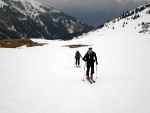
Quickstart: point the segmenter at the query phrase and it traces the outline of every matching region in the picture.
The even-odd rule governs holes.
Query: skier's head
[[[77,50],[76,53],[77,55],[79,52],[79,50]]]
[[[93,54],[91,53],[93,52],[91,46],[88,51],[89,54]]]

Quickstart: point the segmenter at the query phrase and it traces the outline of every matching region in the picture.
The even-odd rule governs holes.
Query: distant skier
[[[75,63],[76,61],[76,67],[80,67],[80,56],[82,59],[82,57],[79,51],[77,49],[75,56],[75,61],[76,59]]]
[[[88,52],[87,52],[83,58],[84,62],[85,60],[87,64],[86,79],[89,80],[95,81],[93,80],[94,68],[94,63],[96,60],[96,65],[98,65],[98,63],[96,53],[91,49],[93,48],[89,48]],[[91,71],[90,76],[89,78],[89,73],[91,67]]]

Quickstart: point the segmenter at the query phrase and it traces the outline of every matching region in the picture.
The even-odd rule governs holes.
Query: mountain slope
[[[139,33],[142,33],[142,31],[145,32],[142,30],[146,30],[144,31],[150,33],[150,3],[146,3],[148,4],[142,5],[130,11],[128,11],[125,13],[124,13],[119,17],[105,23],[98,27],[98,28],[103,29],[103,31],[107,30],[111,30],[109,31],[117,29],[118,31],[121,28],[127,28],[125,27],[129,28],[130,25],[130,29],[135,29],[136,32],[138,30]]]
[[[73,38],[85,38],[90,37],[94,34],[97,34],[97,38],[98,37],[105,35],[112,35],[110,34],[115,33],[116,36],[120,36],[120,31],[123,31],[124,35],[126,35],[128,37],[132,37],[132,35],[136,34],[137,36],[141,34],[147,34],[146,36],[150,34],[150,3],[146,3],[148,4],[142,5],[130,11],[128,11],[120,16],[121,17],[116,17],[116,18],[105,23],[101,25],[96,29],[87,33],[84,33],[82,36],[76,37]]]
[[[88,31],[92,29],[92,27],[82,23],[74,18],[64,13],[54,9],[48,6],[44,5],[41,4],[33,0],[21,0],[23,1],[17,0],[0,0],[0,37],[1,39],[6,38],[19,38],[23,37],[34,38],[38,38],[53,39],[64,36],[70,34],[81,32]]]

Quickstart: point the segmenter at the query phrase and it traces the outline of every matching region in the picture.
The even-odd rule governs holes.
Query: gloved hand
[[[98,65],[98,62],[95,64]]]
[[[82,59],[83,61],[87,61],[83,58]]]

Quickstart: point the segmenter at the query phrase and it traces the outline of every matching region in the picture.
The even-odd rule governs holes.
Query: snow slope
[[[42,42],[46,42],[48,45],[41,47],[28,48],[22,47],[15,49],[0,49],[0,60],[1,64],[0,69],[0,113],[149,113],[150,111],[150,91],[150,75],[150,43],[149,32],[143,33],[139,33],[143,26],[136,26],[143,21],[146,22],[150,20],[149,15],[145,15],[144,11],[142,17],[135,20],[128,20],[129,24],[124,27],[120,27],[124,21],[120,21],[114,25],[115,29],[105,27],[91,32],[71,41],[58,41],[36,40],[34,41]],[[94,84],[89,84],[87,81],[83,82],[84,68],[84,62],[82,62],[82,68],[74,68],[74,54],[77,49],[72,49],[65,47],[60,47],[69,44],[88,44],[92,46],[98,57],[98,70],[97,74],[98,78],[93,77],[97,82]],[[87,52],[88,47],[77,48],[81,52],[82,56]]]
[[[7,4],[1,0],[0,1],[0,8],[3,8],[3,6],[7,6]]]

